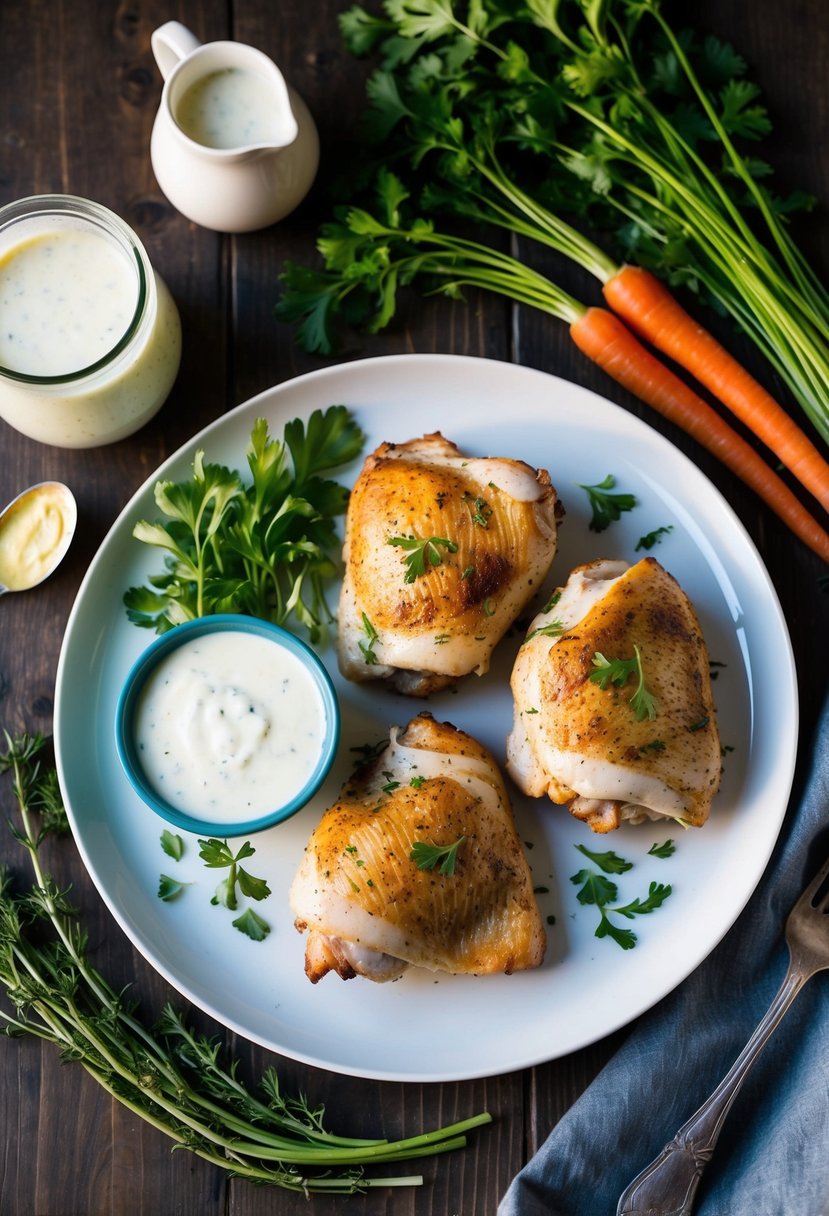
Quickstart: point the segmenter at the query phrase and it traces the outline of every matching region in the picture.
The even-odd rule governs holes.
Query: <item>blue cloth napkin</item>
[[[783,979],[788,959],[782,931],[788,912],[829,851],[829,701],[818,727],[802,795],[791,804],[771,861],[748,905],[721,943],[685,982],[636,1023],[628,1038],[513,1181],[498,1208],[498,1216],[614,1216],[622,1189],[651,1161],[718,1084],[764,1014]],[[698,1192],[694,1216],[827,1216],[829,1212],[829,971],[816,975],[803,989],[750,1072],[728,1116]]]

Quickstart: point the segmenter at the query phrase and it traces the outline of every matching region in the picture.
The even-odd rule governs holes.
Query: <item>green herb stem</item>
[[[6,873],[0,874],[0,979],[16,1012],[0,1011],[6,1034],[29,1035],[60,1046],[65,1059],[76,1061],[119,1102],[189,1151],[234,1175],[304,1193],[353,1193],[370,1187],[419,1185],[421,1176],[366,1178],[363,1167],[453,1151],[465,1145],[467,1132],[490,1121],[486,1112],[443,1128],[394,1141],[335,1136],[321,1126],[322,1111],[311,1111],[303,1099],[281,1098],[273,1069],[262,1080],[272,1102],[263,1104],[239,1081],[235,1062],[228,1070],[218,1065],[219,1044],[191,1033],[177,1012],[167,1007],[156,1035],[148,1030],[84,957],[82,930],[40,864],[40,843],[61,824],[52,771],[42,771],[37,756],[45,741],[39,736],[13,741],[6,735],[7,752],[0,756],[0,772],[10,771],[22,826],[13,833],[29,854],[35,883],[28,895],[12,895]],[[54,941],[38,944],[23,930],[34,917],[50,924]],[[35,830],[33,815],[48,809],[50,826]],[[323,1176],[299,1174],[293,1165],[327,1171]]]
[[[750,163],[739,152],[728,125],[739,131],[741,98],[756,96],[749,84],[739,81],[745,67],[733,53],[723,56],[736,117],[730,117],[726,95],[720,112],[692,63],[692,43],[673,33],[658,0],[597,0],[587,3],[532,0],[507,19],[501,5],[486,2],[470,6],[464,23],[445,0],[386,5],[386,19],[374,21],[359,10],[371,33],[352,16],[349,32],[358,34],[363,50],[381,44],[384,67],[369,80],[370,116],[384,164],[405,156],[417,171],[427,156],[435,160],[424,197],[426,210],[447,209],[464,220],[469,215],[554,249],[605,283],[618,269],[613,259],[560,216],[558,201],[573,197],[573,175],[590,183],[599,215],[603,202],[648,229],[651,240],[662,246],[669,273],[695,287],[695,279],[738,322],[780,375],[825,440],[829,437],[826,385],[829,379],[829,294],[796,245]],[[531,186],[521,187],[523,161],[507,163],[507,148],[542,153],[542,177],[530,169]],[[660,105],[660,87],[673,96],[678,80],[691,95],[688,112],[674,114]],[[656,52],[638,28],[644,14],[653,19],[663,43]],[[748,114],[743,130],[747,137],[762,133],[764,113]],[[445,285],[448,292],[479,283],[480,268]],[[513,298],[539,306],[532,287],[523,281]],[[702,138],[722,160],[716,165],[696,147]],[[744,204],[728,186],[731,177],[747,192]],[[576,32],[572,37],[562,21],[568,9]],[[539,37],[539,28],[553,36],[552,48]],[[506,295],[504,281],[487,285]]]
[[[664,17],[659,2],[646,2],[645,7],[658,24],[670,47],[725,150],[735,171],[751,194],[775,243],[783,256],[790,271],[797,281],[801,282],[801,271],[808,266],[789,241],[783,238],[780,226],[769,207],[765,194],[758,188],[754,177],[737,151],[707,92],[702,86],[679,40]]]

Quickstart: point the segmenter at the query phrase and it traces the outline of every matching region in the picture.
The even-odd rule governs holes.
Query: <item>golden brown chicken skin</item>
[[[490,752],[469,735],[424,713],[415,717],[403,731],[392,729],[389,745],[377,760],[359,770],[344,787],[337,803],[327,811],[309,841],[289,894],[298,930],[307,931],[305,971],[314,984],[331,970],[346,979],[359,975],[378,981],[397,978],[409,964],[444,972],[481,975],[532,968],[542,963],[545,946],[545,932],[534,896],[531,875],[515,825],[502,776]],[[423,865],[434,848],[440,851],[432,866]],[[417,855],[418,847],[427,849],[426,859]]]
[[[626,822],[665,817],[698,827],[707,820],[721,777],[721,754],[706,645],[696,613],[676,580],[649,556],[629,568],[625,562],[599,561],[575,569],[553,605],[533,620],[510,677],[514,701],[514,725],[507,744],[507,769],[523,792],[564,804],[596,832],[607,832]]]
[[[562,512],[547,472],[507,458],[469,458],[437,432],[402,444],[383,443],[367,458],[349,499],[344,546],[345,573],[339,605],[338,656],[342,673],[352,681],[385,680],[402,693],[423,696],[449,685],[470,672],[485,673],[493,649],[542,584],[556,551],[557,521]]]

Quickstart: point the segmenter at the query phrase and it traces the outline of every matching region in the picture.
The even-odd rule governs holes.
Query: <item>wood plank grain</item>
[[[32,193],[69,190],[110,205],[135,228],[180,305],[186,348],[179,381],[160,415],[137,435],[108,448],[75,453],[44,447],[0,426],[0,499],[7,500],[24,485],[53,476],[69,482],[78,497],[81,523],[71,556],[44,593],[5,597],[0,605],[0,728],[50,731],[55,674],[62,635],[80,580],[112,521],[137,487],[191,434],[233,406],[271,385],[326,363],[297,349],[289,327],[273,319],[284,259],[308,260],[319,222],[328,217],[327,175],[359,155],[357,120],[367,66],[344,52],[335,21],[345,2],[286,0],[277,7],[262,0],[87,3],[82,0],[7,0],[0,8],[0,203]],[[325,171],[306,202],[287,220],[262,233],[230,238],[198,228],[175,211],[159,191],[149,159],[149,136],[162,84],[148,44],[152,29],[169,19],[181,19],[203,40],[232,36],[269,52],[309,105],[321,130]],[[61,1064],[56,1050],[33,1039],[0,1042],[0,1212],[14,1216],[209,1216],[307,1213],[306,1198],[254,1187],[171,1147],[168,1139],[120,1107],[76,1066]],[[356,1216],[490,1216],[510,1179],[612,1053],[624,1030],[584,1050],[516,1074],[444,1085],[404,1085],[346,1078],[270,1055],[193,1011],[197,1028],[222,1037],[252,1085],[267,1065],[276,1062],[285,1088],[325,1104],[329,1125],[354,1134],[401,1136],[488,1108],[494,1123],[472,1134],[466,1151],[412,1164],[426,1178],[423,1188],[327,1199],[326,1210]],[[706,456],[587,366],[569,342],[564,327],[475,294],[465,303],[410,296],[387,331],[342,353],[345,359],[414,351],[442,351],[518,361],[587,385],[650,421],[688,452],[724,491],[766,559],[796,645],[804,732],[813,723],[824,694],[824,680],[812,661],[825,641],[826,601],[819,589],[820,563],[792,544],[768,513]],[[783,23],[769,7],[742,0],[700,0],[682,6],[694,26],[715,29],[745,53],[778,121],[773,154],[783,182],[829,198],[829,162],[825,159],[829,105],[823,82],[829,35],[820,0],[790,0]],[[96,963],[116,986],[129,985],[150,1022],[176,993],[130,946],[94,889],[70,841],[49,844],[48,865],[82,908]],[[825,209],[797,226],[798,236],[819,268],[827,265],[829,233]],[[572,270],[565,286],[588,291],[583,275]],[[5,837],[0,859],[23,865]],[[3,788],[2,813],[11,805]]]

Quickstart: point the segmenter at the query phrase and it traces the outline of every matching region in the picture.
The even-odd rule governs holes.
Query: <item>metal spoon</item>
[[[48,481],[31,486],[13,499],[0,513],[0,594],[31,589],[51,575],[64,557],[73,537],[77,521],[77,506],[72,492],[62,482]]]

